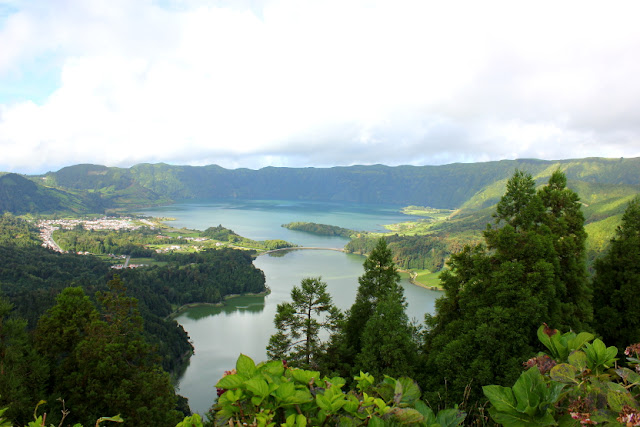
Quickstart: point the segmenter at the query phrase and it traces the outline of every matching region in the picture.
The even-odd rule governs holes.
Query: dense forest
[[[193,350],[184,329],[168,316],[180,305],[192,303],[219,303],[229,294],[265,292],[264,274],[253,266],[250,252],[226,248],[189,253],[152,254],[159,263],[155,266],[139,269],[112,270],[107,263],[95,257],[56,253],[40,246],[35,229],[30,223],[6,213],[0,219],[0,303],[0,406],[9,405],[8,417],[22,419],[33,410],[33,404],[50,394],[53,407],[58,396],[63,396],[74,413],[67,418],[88,424],[97,415],[105,415],[107,410],[125,412],[124,397],[132,393],[143,396],[126,405],[147,406],[151,412],[160,410],[154,402],[163,397],[152,393],[155,386],[165,391],[164,409],[174,414],[168,417],[160,413],[157,419],[147,414],[153,425],[173,425],[179,417],[175,409],[182,408],[182,413],[188,413],[188,407],[183,399],[178,399],[163,372],[177,372]],[[140,367],[138,372],[131,372],[129,382],[136,382],[135,387],[150,387],[147,392],[122,389],[116,392],[116,388],[125,387],[126,369],[120,368],[122,374],[115,379],[93,385],[95,389],[88,394],[88,386],[77,382],[83,368],[93,372],[98,367],[86,365],[81,369],[79,360],[71,361],[68,355],[78,351],[86,352],[93,345],[115,346],[111,349],[94,348],[94,355],[81,354],[89,358],[109,356],[114,367],[122,363]],[[121,344],[136,347],[130,354],[133,360],[126,360],[127,351],[119,350],[114,339],[106,338],[124,327],[131,333],[134,341]],[[126,393],[122,397],[97,404],[113,387],[113,393]],[[71,327],[76,330],[74,337],[54,337]],[[133,415],[139,408],[128,406],[129,418],[143,415]],[[63,326],[67,322],[84,321],[83,325]],[[125,314],[118,313],[123,304],[130,306]],[[78,318],[80,309],[86,311],[84,320]],[[123,315],[133,324],[125,326]],[[72,304],[63,309],[60,304]]]

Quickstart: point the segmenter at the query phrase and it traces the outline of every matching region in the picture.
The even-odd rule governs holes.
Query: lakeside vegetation
[[[85,229],[80,222],[75,228],[61,228],[53,232],[53,238],[63,251],[75,253],[88,253],[96,255],[130,255],[135,259],[140,258],[155,259],[157,253],[170,253],[174,252],[187,253],[226,247],[246,250],[263,251],[286,248],[294,248],[298,245],[278,239],[261,241],[257,241],[240,236],[231,230],[221,226],[211,227],[203,231],[173,228],[155,220],[146,219],[144,225],[135,229],[103,230]],[[113,263],[120,262],[112,257]],[[151,222],[151,226],[146,225]]]
[[[354,235],[360,234],[365,232],[359,232],[349,229],[332,225],[312,223],[313,222],[290,222],[292,223],[283,224],[282,227],[292,230],[300,231],[323,236],[336,236],[349,238]]]

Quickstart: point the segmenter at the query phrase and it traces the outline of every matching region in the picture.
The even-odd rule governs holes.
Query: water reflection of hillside
[[[184,316],[193,320],[199,320],[211,316],[222,314],[228,315],[235,312],[246,313],[259,313],[264,310],[265,302],[265,296],[243,296],[232,298],[226,301],[224,306],[205,306],[207,305],[193,307],[183,313]]]

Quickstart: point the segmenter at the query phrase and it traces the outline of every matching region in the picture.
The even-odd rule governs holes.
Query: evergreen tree
[[[369,372],[378,376],[408,374],[412,371],[418,347],[414,338],[415,328],[409,324],[405,311],[406,307],[403,288],[399,284],[400,278],[385,240],[381,237],[363,265],[365,272],[358,280],[359,285],[355,301],[349,311],[340,333],[333,335],[323,360],[323,366],[327,371],[344,376],[357,375],[360,370]]]
[[[374,312],[365,325],[362,335],[362,349],[356,357],[355,372],[363,371],[371,374],[378,379],[382,379],[384,375],[395,377],[408,376],[413,376],[418,347],[414,339],[413,327],[409,324],[409,320],[406,311],[406,304],[400,293],[391,291],[386,293],[378,303]]]
[[[627,207],[623,215],[621,225],[617,228],[615,236],[611,241],[607,253],[595,262],[595,275],[593,280],[594,298],[594,324],[596,331],[604,336],[606,342],[622,349],[629,345],[640,342],[640,197],[636,197]]]
[[[522,362],[530,357],[539,345],[536,339],[536,330],[544,322],[553,325],[573,325],[588,318],[588,308],[581,312],[577,305],[588,302],[589,295],[580,279],[580,260],[573,264],[563,258],[573,256],[582,258],[584,253],[582,219],[575,194],[564,188],[565,179],[563,173],[555,172],[547,187],[536,192],[534,179],[526,172],[516,171],[507,184],[506,192],[496,207],[495,224],[488,226],[484,234],[486,246],[467,247],[461,252],[451,256],[448,270],[440,276],[446,295],[436,302],[436,315],[427,316],[427,332],[425,336],[425,366],[423,381],[430,399],[447,398],[461,403],[466,388],[470,400],[483,399],[479,385],[493,383],[506,385],[513,382],[521,371]],[[567,281],[571,281],[574,295],[567,296]],[[574,240],[565,246],[557,241]],[[573,318],[578,312],[585,315],[579,319]],[[563,271],[563,266],[570,266],[572,271]]]
[[[270,339],[267,349],[268,358],[286,360],[290,365],[314,370],[318,366],[317,358],[323,347],[320,337],[321,331],[335,332],[342,318],[342,313],[332,303],[331,295],[326,291],[327,284],[319,278],[306,278],[301,281],[301,287],[294,286],[291,292],[292,302],[286,302],[278,305],[274,322],[278,331]]]
[[[45,360],[33,348],[26,330],[27,324],[25,320],[12,317],[12,305],[0,296],[0,408],[5,407],[9,408],[5,415],[8,419],[12,419],[16,425],[20,421],[28,419],[32,413],[34,404],[45,397],[45,385],[48,379],[48,368]]]
[[[62,397],[71,412],[67,420],[79,421],[86,425],[92,424],[101,416],[120,413],[127,423],[134,426],[153,425],[174,425],[182,416],[174,409],[176,405],[176,396],[168,375],[159,366],[153,356],[153,350],[144,340],[142,334],[142,321],[136,307],[137,301],[125,295],[125,290],[117,276],[107,284],[111,290],[98,296],[105,309],[102,317],[80,288],[66,288],[57,299],[57,304],[43,315],[36,330],[38,347],[49,359],[53,371],[50,393],[53,398]]]
[[[399,284],[400,278],[393,260],[391,251],[388,247],[384,238],[380,238],[377,244],[363,264],[364,274],[358,278],[359,285],[354,303],[348,312],[344,330],[345,338],[354,355],[360,352],[362,347],[362,342],[361,338],[366,324],[375,311],[379,301],[389,292],[396,293],[404,303],[403,290]]]
[[[578,195],[570,189],[566,188],[567,181],[566,176],[559,170],[555,170],[550,178],[548,184],[538,192],[546,210],[543,220],[544,224],[549,227],[554,237],[553,242],[558,261],[556,273],[556,289],[564,324],[554,325],[556,329],[566,330],[570,328],[576,331],[586,331],[593,318],[592,299],[592,289],[587,277],[586,260],[586,244],[587,234],[584,228],[584,217]]]

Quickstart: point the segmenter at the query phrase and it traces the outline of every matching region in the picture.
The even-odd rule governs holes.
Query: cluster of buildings
[[[40,236],[43,242],[42,246],[52,249],[59,252],[63,252],[61,248],[57,245],[52,236],[54,231],[60,229],[72,229],[81,224],[85,230],[135,230],[142,226],[134,224],[132,217],[115,218],[111,217],[105,217],[97,219],[67,219],[45,220],[40,220],[37,224],[40,230]],[[144,219],[139,221],[152,228],[155,225],[150,221]]]

